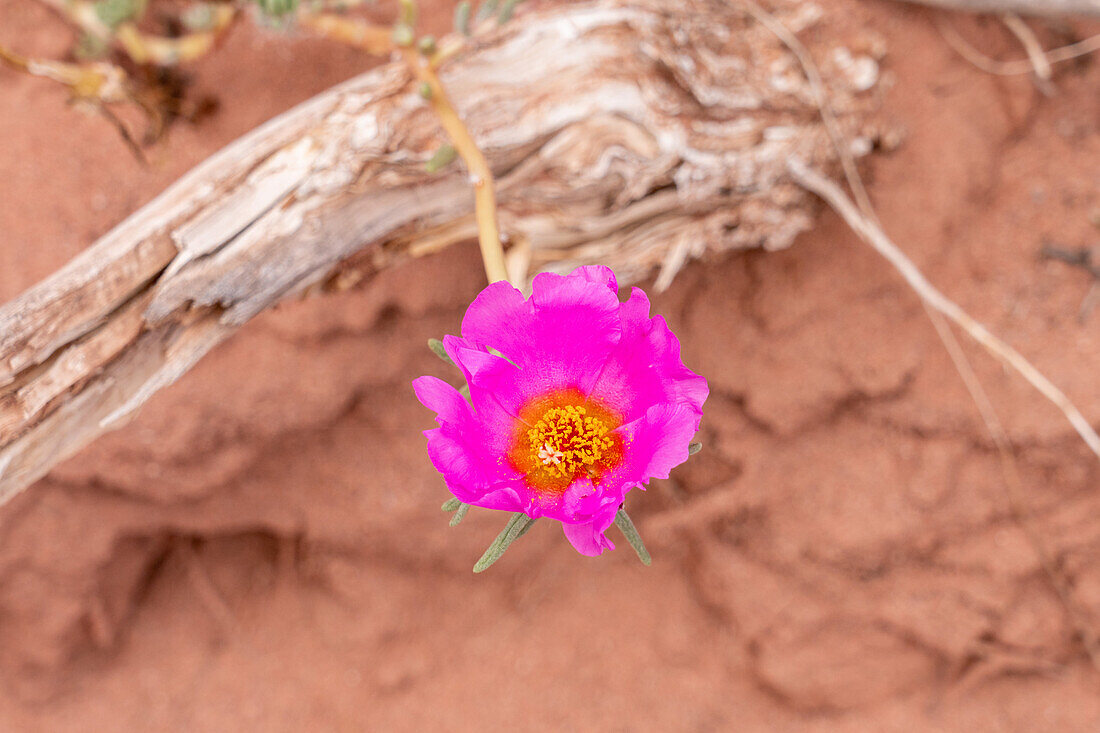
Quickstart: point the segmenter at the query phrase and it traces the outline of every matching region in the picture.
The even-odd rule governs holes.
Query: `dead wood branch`
[[[465,170],[429,175],[423,164],[445,139],[435,114],[425,105],[405,64],[396,61],[336,87],[257,129],[206,161],[63,268],[0,310],[0,504],[109,428],[113,428],[253,316],[288,296],[332,288],[475,235],[473,198]],[[594,261],[612,265],[624,281],[638,280],[661,268],[666,283],[682,263],[705,253],[748,247],[783,248],[812,223],[812,197],[791,180],[783,161],[792,156],[824,168],[836,161],[828,132],[819,120],[814,95],[783,46],[735,5],[711,0],[592,0],[532,5],[503,27],[478,37],[441,69],[441,76],[498,181],[502,233],[509,239],[508,265],[518,276]],[[875,104],[864,79],[856,85],[840,67],[826,67],[834,110],[847,138],[870,150],[862,120]],[[776,11],[793,27],[816,22],[799,0],[784,0]],[[820,42],[837,45],[823,26]]]

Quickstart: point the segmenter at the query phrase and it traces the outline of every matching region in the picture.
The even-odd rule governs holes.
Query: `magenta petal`
[[[573,524],[563,523],[563,531],[566,537],[576,550],[580,553],[587,556],[597,556],[606,550],[613,550],[615,545],[606,535],[606,531],[614,520],[617,506],[610,511],[586,523],[580,524]]]
[[[545,344],[564,345],[565,350],[557,349],[558,353],[566,353],[589,334],[590,330],[619,332],[619,303],[617,291],[610,287],[614,282],[614,277],[607,268],[581,268],[582,272],[567,276],[545,273],[537,274],[532,283],[531,303],[546,332],[538,334],[538,338],[532,339],[533,334],[528,334],[527,341],[528,349],[535,341],[537,350],[545,350]],[[592,287],[593,284],[603,284],[609,287]]]
[[[525,401],[529,399],[531,387],[523,383],[523,376],[515,366],[501,357],[469,347],[466,341],[452,336],[444,336],[443,343],[448,354],[460,369],[467,382],[477,419],[484,431],[483,437],[490,449],[498,456],[506,455],[518,422],[518,414]]]
[[[546,391],[572,387],[588,392],[620,338],[621,328],[614,275],[606,268],[585,268],[570,276],[542,273],[534,279],[530,300],[524,301],[518,290],[500,282],[492,285],[482,292],[467,311],[461,327],[466,348],[484,351],[494,348],[522,372],[524,389]]]
[[[469,348],[484,350],[493,347],[513,361],[522,356],[530,334],[528,328],[534,313],[533,308],[519,291],[506,282],[497,282],[491,284],[480,293],[467,310],[462,322],[462,334]]]
[[[617,508],[622,502],[622,491],[609,490],[605,487],[596,488],[588,478],[577,480],[560,494],[539,494],[532,492],[529,507],[524,511],[533,517],[545,517],[573,524],[590,522],[593,518],[604,513],[610,508]]]
[[[682,365],[679,341],[671,332],[662,317],[649,318],[650,304],[644,292],[634,287],[630,300],[622,305],[620,313],[623,335],[592,390],[593,396],[622,414],[626,423],[642,416],[650,406],[662,403],[686,403],[700,412],[709,392],[706,380]]]
[[[609,330],[618,331],[617,314],[619,307],[616,278],[612,269],[602,266],[585,266],[577,269],[568,276],[544,273],[534,278],[532,298],[527,301],[519,291],[506,282],[492,283],[481,292],[468,309],[462,324],[462,334],[472,347],[483,349],[494,348],[520,367],[525,362],[533,362],[532,349],[542,350],[532,337],[537,332],[560,333],[578,325],[585,329],[571,338],[565,333],[567,344],[571,348],[580,336],[588,336],[591,329],[600,327],[591,320],[600,321]],[[590,284],[604,285],[606,289],[590,288]]]
[[[624,440],[624,461],[606,478],[607,483],[632,485],[646,483],[652,478],[668,479],[671,469],[687,460],[689,443],[699,427],[700,415],[692,406],[680,403],[656,405],[648,409],[645,416],[618,429]]]
[[[581,278],[588,282],[604,285],[618,298],[618,288],[617,279],[613,270],[608,267],[600,265],[601,266],[582,266],[575,269],[570,273],[569,277],[576,278]]]
[[[484,430],[473,414],[469,404],[451,385],[435,377],[425,376],[414,380],[413,386],[418,399],[427,407],[437,413],[438,428],[426,431],[429,457],[437,470],[443,475],[448,487],[461,501],[478,504],[487,492],[498,490],[497,484],[517,479],[515,472],[493,452]]]
[[[584,555],[597,555],[614,546],[605,534],[629,489],[643,486],[652,478],[667,478],[672,468],[687,459],[689,443],[698,428],[708,391],[707,382],[682,364],[679,342],[661,317],[649,317],[650,303],[643,292],[635,288],[627,303],[619,303],[616,275],[606,267],[583,267],[566,276],[544,273],[535,278],[529,299],[507,284],[497,283],[486,288],[471,305],[462,323],[462,337],[446,336],[444,346],[467,380],[472,406],[450,385],[429,376],[413,382],[421,402],[437,412],[438,429],[427,431],[429,457],[458,498],[471,504],[560,520],[570,542]],[[516,473],[509,453],[527,428],[520,418],[536,400],[567,398],[573,388],[580,391],[585,401],[611,412],[622,442],[622,462],[591,479],[577,466],[570,467],[572,482],[564,491],[546,489],[539,481]],[[539,471],[537,461],[524,470]]]
[[[526,489],[523,479],[514,479],[495,484],[489,487],[487,491],[475,500],[467,502],[485,508],[504,511],[517,512],[525,511],[526,503],[524,496]]]
[[[491,353],[471,347],[466,340],[446,335],[442,341],[448,354],[462,372],[470,389],[475,408],[481,414],[484,409],[494,410],[502,409],[515,419],[524,402],[529,398],[529,392],[519,383],[518,369],[506,359]]]

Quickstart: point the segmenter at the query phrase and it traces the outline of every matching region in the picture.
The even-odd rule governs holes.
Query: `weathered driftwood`
[[[346,285],[401,258],[417,256],[474,235],[471,190],[459,165],[431,176],[423,165],[443,139],[432,113],[419,98],[406,68],[396,61],[334,88],[248,134],[205,162],[49,278],[0,309],[0,504],[128,415],[253,316],[287,296]],[[539,269],[565,269],[583,261],[612,264],[626,282],[660,271],[662,284],[688,259],[712,251],[749,247],[783,248],[811,224],[811,201],[783,169],[788,155],[821,166],[832,161],[832,148],[799,68],[777,40],[732,4],[715,0],[596,0],[587,2],[534,4],[500,30],[486,31],[441,74],[498,177],[503,232],[510,238],[509,265],[519,279]],[[840,118],[858,144],[869,150],[860,115],[870,107],[877,65],[831,46],[823,58]],[[776,10],[795,30],[820,21],[812,6],[789,0]]]
[[[1016,13],[1024,15],[1047,16],[1069,16],[1074,15],[1099,17],[1100,13],[1100,0],[903,0],[908,2],[967,12],[984,13]]]

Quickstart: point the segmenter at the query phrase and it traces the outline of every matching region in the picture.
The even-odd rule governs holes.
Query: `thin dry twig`
[[[107,60],[73,63],[44,59],[26,59],[13,52],[0,48],[0,61],[26,73],[49,78],[69,87],[74,102],[99,114],[114,127],[127,146],[141,163],[148,162],[137,138],[108,104],[133,104],[144,112],[149,123],[144,142],[156,140],[163,132],[167,117],[179,113],[167,109],[154,83],[147,80],[143,83],[140,76],[131,77],[120,65]],[[104,52],[113,51],[138,65],[167,67],[200,58],[212,49],[237,16],[238,8],[231,4],[219,4],[209,7],[209,22],[205,29],[170,38],[142,32],[137,25],[144,7],[133,16],[115,26],[105,21],[97,11],[97,4],[84,0],[39,0],[75,29],[98,43]]]
[[[372,55],[386,55],[393,51],[392,31],[388,28],[355,21],[346,17],[326,13],[316,14],[301,10],[296,21],[300,26],[307,28],[325,37],[360,49]]]
[[[921,302],[972,399],[998,451],[1004,482],[1003,487],[1007,504],[1017,524],[1024,533],[1053,589],[1067,613],[1080,638],[1092,665],[1100,672],[1100,638],[1087,621],[1087,616],[1076,601],[1070,583],[1059,570],[1053,556],[1043,539],[1030,523],[1022,500],[1023,488],[1009,438],[992,403],[942,313],[922,293]],[[862,210],[862,221],[867,227],[882,230],[847,143],[837,125],[829,125],[832,112],[830,105],[819,103],[820,112],[829,130],[838,155],[845,164],[844,169],[849,184]],[[781,22],[748,0],[751,13],[777,36],[797,57],[818,100],[827,99],[817,67],[808,51]],[[838,187],[822,178],[846,202],[851,215],[859,219],[859,214]],[[907,262],[901,251],[893,247],[894,252]],[[910,262],[911,270],[924,279]]]
[[[56,12],[71,25],[108,45],[117,44],[135,63],[142,64],[172,65],[200,58],[213,48],[216,42],[237,16],[237,8],[229,3],[211,6],[212,17],[209,28],[173,38],[164,37],[142,32],[132,20],[128,20],[113,28],[102,20],[96,11],[95,4],[86,0],[38,0]]]
[[[1051,64],[1033,31],[1019,16],[1012,13],[1005,13],[1001,15],[1002,21],[1011,33],[1018,39],[1028,55],[1028,59],[1033,68],[1036,86],[1047,96],[1053,96],[1055,90],[1051,82],[1052,74]]]
[[[907,2],[933,6],[964,12],[987,13],[1010,11],[1024,15],[1045,16],[1066,16],[1073,15],[1100,16],[1100,3],[1096,0],[904,0]]]
[[[138,142],[122,120],[113,112],[109,105],[131,102],[138,103],[127,75],[120,67],[104,62],[69,63],[47,59],[33,59],[24,57],[0,45],[0,66],[6,65],[20,72],[48,79],[67,87],[73,103],[100,115],[114,127],[126,145],[139,161],[146,163],[146,158]]]
[[[49,79],[65,86],[69,89],[74,99],[106,104],[126,102],[132,99],[128,86],[128,78],[123,70],[111,64],[102,62],[70,63],[59,61],[27,58],[0,45],[0,61],[14,69],[31,75]]]
[[[1022,60],[1000,61],[992,58],[980,51],[971,44],[944,18],[936,18],[935,24],[942,37],[954,51],[978,69],[994,75],[1008,76],[1032,73],[1035,69],[1033,60]],[[1100,33],[1081,41],[1044,52],[1043,57],[1050,64],[1065,62],[1100,50]]]
[[[1018,372],[1042,394],[1059,408],[1092,451],[1100,458],[1100,437],[1072,402],[1021,354],[998,338],[928,282],[920,271],[883,232],[858,173],[853,159],[827,102],[820,74],[808,51],[780,21],[749,0],[746,4],[749,13],[776,35],[796,56],[803,68],[817,100],[826,100],[820,107],[823,119],[833,135],[833,142],[842,161],[848,181],[863,212],[862,216],[840,188],[823,176],[796,159],[788,160],[787,167],[796,181],[828,202],[862,238],[870,244],[896,268],[924,301],[934,309],[954,322],[991,353]]]
[[[808,80],[813,96],[831,140],[838,153],[845,175],[862,210],[869,216],[874,217],[873,208],[866,190],[861,181],[847,142],[839,126],[824,85],[820,71],[808,50],[794,34],[778,19],[751,0],[745,0],[744,7],[750,15],[773,34],[796,56]]]
[[[961,328],[987,350],[1018,373],[1062,412],[1093,453],[1100,459],[1100,437],[1078,409],[1059,388],[1052,383],[1020,353],[994,335],[931,284],[908,257],[890,240],[880,227],[863,216],[852,202],[837,185],[795,158],[787,162],[788,171],[797,182],[827,202],[859,236],[891,263],[923,300]]]
[[[1045,53],[1045,51],[1032,30],[1019,16],[1013,13],[1004,13],[1001,17],[1003,23],[1014,36],[1019,40],[1025,51],[1036,75],[1042,79],[1049,81],[1052,73],[1051,64]]]
[[[991,333],[956,304],[945,297],[927,281],[915,266],[884,234],[845,140],[837,125],[816,65],[807,50],[781,21],[748,0],[746,7],[749,13],[777,36],[798,59],[804,70],[844,168],[846,176],[863,216],[852,207],[852,219],[838,208],[833,199],[838,196],[851,205],[844,193],[834,184],[796,160],[788,161],[788,169],[799,183],[827,201],[842,215],[850,226],[897,268],[922,299],[938,312],[954,321],[984,347],[1014,369],[1060,409],[1093,452],[1100,458],[1100,437],[1080,412],[1065,395],[1020,354]],[[832,198],[822,195],[828,186]],[[853,221],[862,222],[864,229],[857,228]]]
[[[922,303],[976,407],[997,449],[1003,478],[1002,486],[1007,504],[1015,522],[1027,538],[1046,576],[1072,622],[1092,665],[1100,672],[1100,636],[1087,621],[1088,615],[1076,600],[1071,584],[1060,569],[1053,554],[1030,520],[1023,497],[1024,490],[1009,437],[990,399],[963,350],[942,315],[922,299]]]

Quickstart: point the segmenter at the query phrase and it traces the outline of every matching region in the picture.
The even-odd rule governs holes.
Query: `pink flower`
[[[679,343],[660,316],[649,318],[649,300],[637,287],[625,303],[618,301],[616,275],[607,267],[581,267],[566,276],[545,273],[537,276],[529,299],[503,281],[486,287],[465,312],[461,337],[447,336],[443,340],[446,351],[467,379],[472,405],[450,384],[427,375],[412,382],[418,399],[437,414],[438,428],[426,431],[429,456],[454,496],[467,504],[559,520],[569,541],[583,555],[597,555],[615,546],[605,535],[629,489],[646,485],[651,478],[668,478],[670,470],[687,459],[689,444],[699,425],[708,387],[705,380],[682,365]]]

